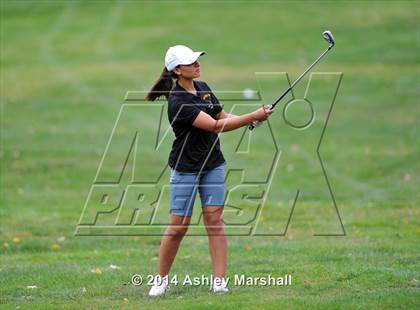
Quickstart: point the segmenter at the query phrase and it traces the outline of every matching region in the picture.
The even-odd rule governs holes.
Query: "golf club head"
[[[331,32],[332,31],[327,30],[322,33],[323,38],[332,46],[335,44],[335,41],[333,36]]]

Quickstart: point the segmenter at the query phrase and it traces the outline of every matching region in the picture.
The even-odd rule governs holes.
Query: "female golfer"
[[[226,113],[209,87],[205,82],[194,80],[200,77],[200,63],[196,60],[205,52],[194,52],[188,47],[181,45],[176,45],[168,49],[165,58],[165,67],[159,78],[146,96],[147,100],[152,101],[161,96],[165,96],[168,100],[168,115],[169,121],[175,134],[175,138],[168,162],[171,169],[170,184],[170,224],[161,240],[159,259],[159,272],[149,293],[150,297],[157,297],[162,295],[169,289],[168,280],[168,274],[173,263],[181,241],[186,233],[191,219],[195,198],[198,190],[201,199],[203,219],[207,231],[213,272],[213,282],[211,287],[214,293],[224,293],[228,291],[225,279],[227,264],[227,241],[224,231],[224,225],[222,218],[224,203],[224,168],[225,160],[221,151],[218,136],[219,132],[229,131],[248,125],[254,121],[265,121],[272,112],[268,107],[262,107],[251,113],[238,116]]]

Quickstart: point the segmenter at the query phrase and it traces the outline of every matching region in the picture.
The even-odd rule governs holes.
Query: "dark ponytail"
[[[156,81],[147,94],[145,99],[148,101],[155,101],[155,100],[163,95],[164,96],[165,96],[167,100],[169,96],[169,93],[171,90],[173,86],[174,81],[172,80],[177,78],[177,75],[172,71],[168,71],[165,66],[158,80]]]

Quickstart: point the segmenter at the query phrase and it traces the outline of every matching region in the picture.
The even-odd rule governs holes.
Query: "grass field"
[[[53,1],[1,1],[0,31],[1,37],[0,57],[1,67],[0,308],[11,309],[156,309],[162,307],[170,309],[281,309],[416,309],[420,308],[419,113],[419,1],[221,2]],[[74,236],[75,230],[127,91],[146,91],[162,71],[164,53],[169,46],[182,43],[208,53],[201,58],[202,78],[217,92],[260,88],[263,101],[269,103],[286,85],[285,71],[293,80],[326,46],[320,35],[324,29],[332,29],[338,44],[314,71],[327,73],[313,75],[308,97],[315,107],[317,118],[308,130],[298,131],[286,126],[279,108],[269,121],[281,156],[276,167],[260,220],[261,234],[281,234],[285,230],[297,190],[301,192],[285,236],[229,236],[228,276],[239,274],[256,276],[292,274],[291,286],[232,286],[229,295],[213,296],[205,286],[173,286],[169,295],[159,301],[147,298],[148,286],[134,286],[129,282],[133,274],[156,274],[160,236]],[[114,180],[121,167],[121,157],[127,155],[127,140],[137,130],[141,131],[136,178],[153,175],[164,167],[171,144],[171,136],[154,153],[158,115],[153,108],[124,114],[100,175],[105,180]],[[220,140],[230,168],[246,169],[246,180],[263,180],[275,153],[268,126],[264,125],[251,135],[249,153],[234,152],[242,131],[223,134]],[[211,271],[206,236],[186,236],[171,272],[179,277],[209,275]],[[313,236],[318,233],[343,234],[316,152],[318,143],[339,77],[342,72],[342,80],[319,151],[346,231],[344,236]],[[252,217],[252,205],[236,200],[235,205],[244,210],[244,218]],[[291,118],[304,121],[308,111],[298,108],[291,110]],[[295,98],[303,98],[308,78],[295,89]],[[163,198],[161,218],[167,217],[168,199]],[[228,188],[240,183],[240,175],[232,175]],[[227,110],[242,102],[221,100]],[[240,112],[251,111],[257,103],[239,106]],[[112,214],[100,218],[105,224],[115,219]],[[160,183],[168,183],[166,171]],[[232,224],[238,219],[226,214]],[[198,218],[199,204],[193,215]]]

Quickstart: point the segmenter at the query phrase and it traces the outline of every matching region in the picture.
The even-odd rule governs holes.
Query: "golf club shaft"
[[[331,48],[333,46],[329,46],[310,66],[297,78],[281,96],[277,98],[275,102],[271,105],[271,109],[272,109],[287,95],[289,91],[291,91],[296,84],[316,65],[325,55]]]
[[[275,100],[271,105],[270,109],[274,109],[275,106],[286,96],[301,79],[318,63],[333,46],[334,45],[330,45],[310,66],[286,89],[284,93]],[[260,124],[256,123],[260,123],[261,122],[257,121],[252,123],[248,126],[249,130],[252,130]]]

